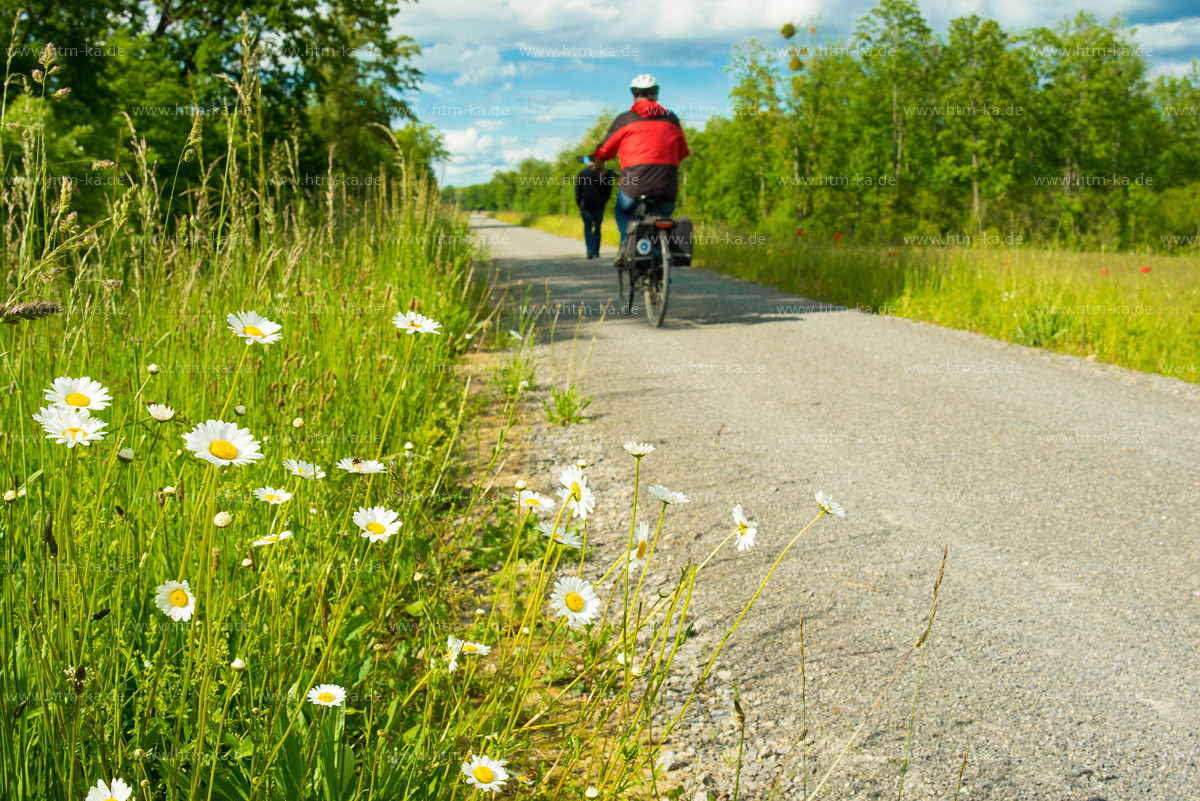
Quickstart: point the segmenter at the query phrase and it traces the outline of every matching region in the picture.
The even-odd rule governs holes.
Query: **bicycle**
[[[630,229],[626,235],[626,250],[622,266],[618,268],[618,297],[624,298],[628,295],[627,308],[632,309],[635,293],[641,290],[645,299],[647,322],[654,328],[661,327],[665,316],[669,295],[672,266],[676,259],[669,240],[677,222],[669,218],[647,214],[649,199],[644,195],[639,198],[630,217]]]

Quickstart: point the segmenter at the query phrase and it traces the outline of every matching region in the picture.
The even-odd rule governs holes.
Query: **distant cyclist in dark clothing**
[[[614,179],[613,173],[605,169],[604,162],[592,161],[577,174],[575,181],[575,201],[580,211],[584,226],[584,234],[588,260],[598,258],[601,244],[601,228],[605,208],[611,196]]]
[[[632,80],[631,86],[634,102],[630,110],[623,113],[614,120],[604,140],[591,157],[597,161],[605,161],[619,155],[621,177],[614,212],[623,246],[628,221],[638,198],[644,194],[649,201],[648,213],[669,217],[674,211],[677,194],[678,164],[690,154],[679,120],[675,115],[657,102],[659,86],[653,76],[643,73]]]

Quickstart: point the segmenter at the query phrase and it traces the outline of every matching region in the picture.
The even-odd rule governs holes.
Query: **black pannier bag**
[[[657,231],[654,226],[653,220],[630,220],[627,225],[624,260],[625,265],[649,268],[652,264],[654,240],[657,236]]]
[[[691,266],[693,250],[693,224],[690,217],[685,217],[674,218],[674,226],[670,232],[670,246],[672,254],[672,263],[677,266]]]
[[[654,247],[658,245],[660,230],[655,227],[655,217],[647,220],[630,220],[627,226],[624,260],[626,264],[648,267],[652,264]],[[674,220],[671,228],[666,231],[672,255],[672,263],[676,266],[690,266],[693,252],[693,223],[689,217],[681,217]]]

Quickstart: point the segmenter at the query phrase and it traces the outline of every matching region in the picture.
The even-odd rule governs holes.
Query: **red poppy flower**
[[[839,232],[840,233],[835,233],[834,237],[833,237],[835,241],[837,241],[841,239],[843,235]]]
[[[799,229],[796,232],[796,236],[803,236],[803,230]]]
[[[1141,267],[1141,273],[1150,273],[1152,268],[1148,265]]]
[[[1107,268],[1101,268],[1099,271],[1099,275],[1103,276],[1108,274],[1108,272]]]
[[[897,253],[893,251],[888,251],[887,254],[888,257],[896,257]]]

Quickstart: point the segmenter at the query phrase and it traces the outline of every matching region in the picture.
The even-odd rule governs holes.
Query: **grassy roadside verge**
[[[986,335],[997,339],[1095,359],[1129,368],[1200,383],[1200,258],[1076,252],[997,245],[942,245],[858,246],[841,237],[818,240],[797,232],[747,232],[720,226],[697,226],[696,266],[770,286],[784,291],[873,313],[891,314]],[[500,212],[493,216],[503,221],[582,239],[582,226],[576,219]],[[616,247],[617,233],[610,222],[604,230],[605,244]]]

